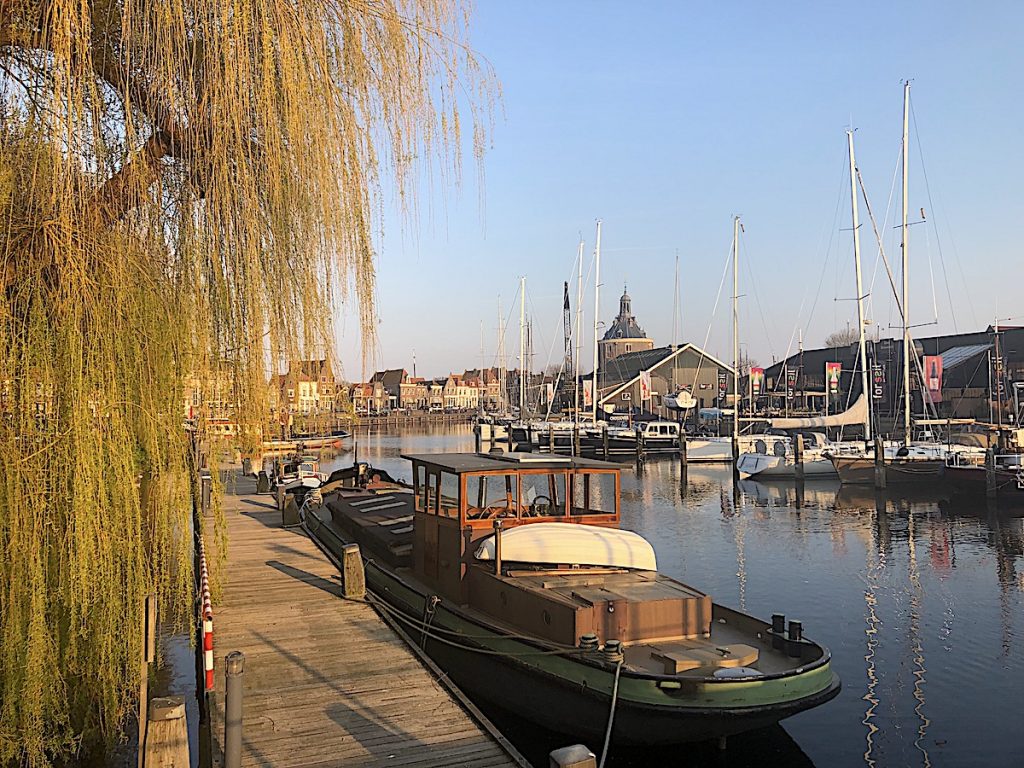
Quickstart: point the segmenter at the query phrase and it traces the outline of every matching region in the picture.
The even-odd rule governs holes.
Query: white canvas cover
[[[506,561],[530,563],[572,564],[648,570],[657,570],[655,553],[651,544],[638,534],[628,531],[580,524],[547,522],[518,526],[502,531],[502,559]],[[484,538],[475,554],[478,560],[494,560],[494,535]]]
[[[821,427],[840,426],[856,424],[862,424],[866,421],[868,412],[868,402],[863,392],[848,410],[827,416],[821,416],[802,418],[773,418],[769,420],[771,427],[781,429],[801,429]]]

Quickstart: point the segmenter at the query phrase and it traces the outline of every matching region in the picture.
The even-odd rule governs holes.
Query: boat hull
[[[792,460],[784,457],[762,454],[742,454],[737,463],[737,469],[741,479],[776,479],[797,478],[797,466]],[[833,479],[837,478],[837,472],[831,461],[827,459],[812,459],[803,462],[803,479]]]
[[[943,471],[943,477],[949,484],[953,495],[962,499],[980,500],[990,496],[989,484],[986,467],[964,466],[946,466]],[[1024,503],[1024,478],[1015,471],[999,468],[995,468],[991,496],[1002,502],[1017,504]]]
[[[394,571],[371,558],[366,561],[366,583],[373,603],[422,647],[456,684],[472,696],[514,712],[549,729],[596,742],[603,738],[615,682],[615,667],[609,663],[581,661],[575,654],[552,653],[550,647],[518,635],[511,635],[428,593],[401,570]],[[620,674],[613,735],[616,744],[665,745],[711,739],[760,728],[830,700],[840,692],[840,681],[831,668],[827,649],[820,657],[791,674],[764,676],[755,680],[716,679],[637,674],[626,670]],[[314,513],[307,513],[303,521],[314,542],[337,566],[347,537],[333,524],[322,520]],[[754,637],[767,628],[766,623],[722,606],[713,606],[713,621],[733,622]]]
[[[887,459],[883,465],[886,485],[892,485],[922,483],[934,483],[941,480],[945,461],[940,459],[898,459]],[[874,485],[876,481],[876,465],[873,457],[856,457],[834,456],[831,461],[843,484],[862,485]]]

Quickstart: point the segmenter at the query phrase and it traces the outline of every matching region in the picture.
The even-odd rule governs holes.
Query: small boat
[[[405,456],[412,464],[414,487],[383,483],[376,488],[353,488],[329,482],[302,509],[303,524],[316,545],[340,567],[344,546],[358,542],[364,561],[369,600],[416,639],[442,670],[470,695],[514,712],[551,730],[600,742],[609,722],[615,744],[671,744],[717,738],[765,726],[834,698],[841,688],[827,649],[804,636],[801,624],[775,614],[770,623],[715,603],[702,591],[658,572],[654,548],[638,534],[620,530],[620,470],[614,465],[587,459],[533,454],[434,454]]]
[[[680,426],[677,422],[658,420],[639,423],[634,427],[607,427],[608,455],[636,455],[638,441],[642,441],[645,454],[678,454],[680,446]],[[589,429],[581,440],[582,450],[591,456],[603,456],[605,436],[605,430]]]
[[[977,500],[989,497],[1001,502],[1024,503],[1024,455],[1017,453],[1010,454],[996,454],[992,456],[991,467],[959,454],[950,457],[942,471],[942,476],[950,485],[953,497],[965,500]]]

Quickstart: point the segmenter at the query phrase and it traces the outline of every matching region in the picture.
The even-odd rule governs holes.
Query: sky
[[[981,330],[997,319],[1024,324],[1021,246],[1015,224],[1023,220],[1020,75],[1024,70],[1024,4],[1012,2],[719,3],[521,2],[478,1],[471,23],[471,44],[493,67],[503,90],[480,186],[468,157],[461,187],[424,189],[417,218],[409,223],[386,206],[377,256],[378,341],[364,360],[356,310],[344,306],[336,319],[342,374],[351,381],[368,377],[376,368],[416,366],[419,376],[436,376],[497,361],[498,297],[508,326],[504,351],[513,366],[519,350],[519,277],[526,276],[527,313],[532,317],[536,370],[558,361],[562,344],[562,283],[574,279],[578,242],[585,240],[584,359],[589,359],[593,319],[592,259],[596,219],[602,222],[600,322],[611,324],[627,284],[635,317],[658,346],[673,342],[674,273],[678,253],[681,329],[676,342],[691,342],[728,361],[731,353],[731,277],[724,285],[735,214],[743,218],[740,246],[740,337],[744,351],[763,365],[795,352],[801,334],[806,348],[819,347],[831,331],[857,325],[846,129],[855,128],[856,157],[887,254],[899,280],[899,167],[904,79],[911,80],[909,194],[910,226],[910,319],[915,336]],[[861,247],[870,334],[897,335],[898,315],[862,199]]]

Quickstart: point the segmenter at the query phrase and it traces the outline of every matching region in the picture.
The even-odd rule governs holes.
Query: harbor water
[[[1018,766],[1024,763],[1017,729],[1024,700],[1024,598],[1024,520],[1019,513],[949,505],[942,497],[893,491],[883,496],[870,489],[840,488],[838,481],[805,484],[734,482],[729,467],[691,466],[682,478],[678,459],[649,460],[641,469],[626,464],[622,478],[622,527],[641,533],[655,546],[661,571],[710,594],[715,601],[766,619],[776,612],[802,621],[807,636],[829,647],[844,688],[834,701],[784,721],[781,727],[731,738],[724,753],[714,745],[699,745],[658,753],[612,752],[607,765],[638,765]],[[402,432],[364,431],[355,436],[357,457],[407,480],[411,472],[401,453],[474,450],[470,426],[442,426]],[[564,736],[543,733],[509,713],[487,711],[535,765],[545,765],[548,750],[567,744]],[[323,463],[325,471],[352,463],[354,452],[348,450]]]

